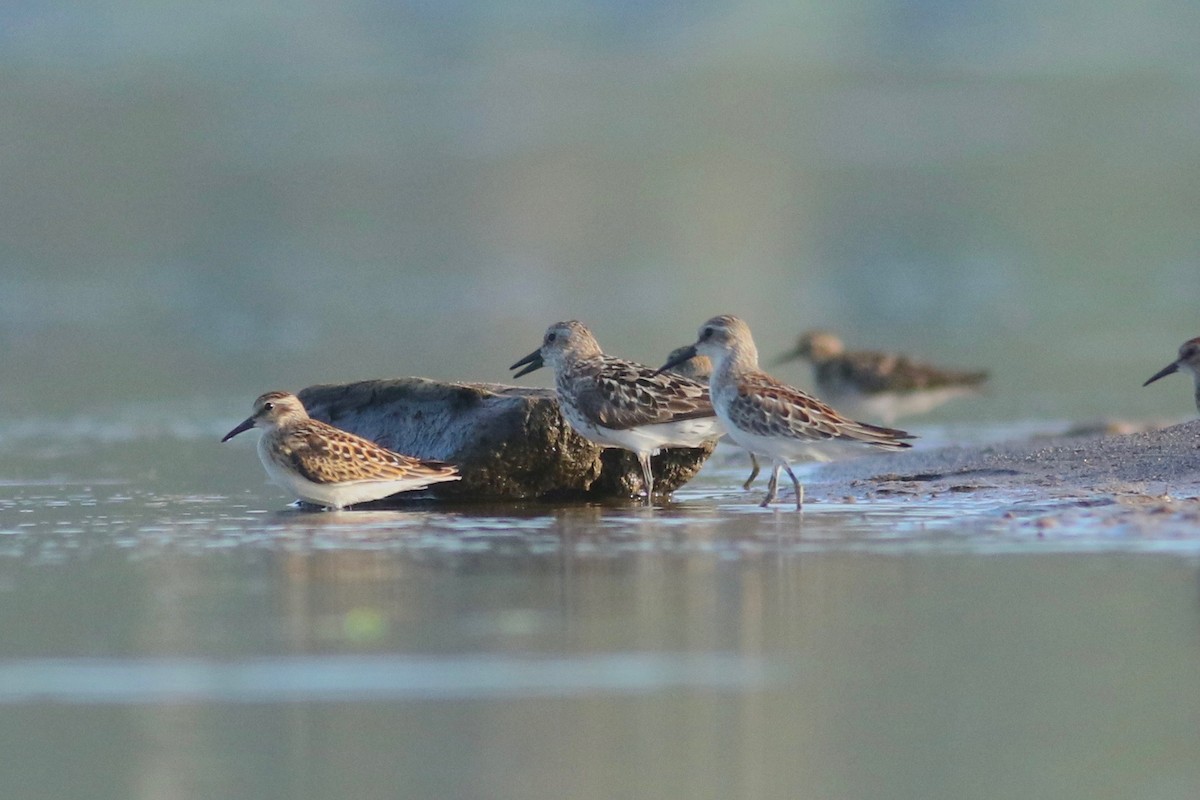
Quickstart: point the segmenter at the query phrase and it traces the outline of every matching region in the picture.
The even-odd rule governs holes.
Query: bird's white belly
[[[270,479],[279,486],[303,501],[327,507],[338,508],[380,499],[402,492],[424,488],[434,482],[459,479],[457,475],[433,481],[425,477],[383,481],[361,481],[330,483],[316,483],[276,462],[262,442],[267,437],[261,437],[259,451],[260,459]]]
[[[560,403],[561,410],[570,425],[580,434],[591,441],[604,447],[617,447],[635,452],[652,453],[664,447],[699,447],[720,437],[724,432],[724,427],[716,416],[645,425],[624,429],[612,429],[592,423],[568,403]]]
[[[853,451],[853,446],[843,442],[827,441],[806,441],[761,435],[742,430],[730,433],[729,438],[737,444],[753,454],[774,460],[794,461],[813,460],[824,462]]]
[[[638,452],[655,452],[665,447],[699,447],[720,437],[725,431],[716,417],[710,417],[649,425],[626,429],[611,429],[596,427],[597,431],[607,444]]]
[[[824,462],[855,453],[864,449],[863,443],[844,441],[815,439],[809,440],[760,434],[735,426],[729,418],[724,415],[718,406],[718,415],[724,424],[730,440],[753,454],[776,460],[790,461],[812,460]]]

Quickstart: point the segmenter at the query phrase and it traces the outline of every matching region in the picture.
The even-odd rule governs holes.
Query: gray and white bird
[[[927,412],[954,398],[980,393],[988,376],[988,372],[944,369],[914,360],[904,354],[874,351],[847,351],[839,337],[827,331],[813,330],[800,335],[795,347],[773,362],[777,366],[796,359],[806,359],[813,365],[815,386],[821,397],[857,416],[874,418],[890,425],[898,418]]]
[[[672,351],[667,358],[667,363],[676,363],[669,371],[707,385],[712,372],[712,361],[706,356],[698,355],[681,357],[689,346],[682,346]],[[752,471],[742,486],[743,490],[749,490],[761,470],[757,457],[754,453],[748,453],[752,464]]]
[[[517,378],[547,365],[554,371],[556,394],[563,416],[577,433],[602,447],[615,447],[635,452],[642,472],[647,504],[651,502],[654,481],[649,457],[665,447],[700,447],[725,433],[714,412],[706,385],[678,375],[657,373],[650,367],[604,354],[593,334],[580,322],[574,320],[555,323],[545,331],[541,347],[510,366]]]
[[[776,498],[780,472],[785,469],[794,486],[798,511],[803,505],[803,490],[790,465],[791,461],[810,457],[815,445],[823,448],[866,445],[887,450],[905,449],[911,446],[905,439],[915,438],[903,431],[856,421],[843,416],[821,401],[768,375],[759,368],[757,351],[748,325],[737,317],[722,314],[701,325],[697,341],[676,355],[676,362],[698,355],[709,357],[714,365],[709,384],[712,403],[731,440],[750,452],[771,459],[774,467],[763,506],[767,506]],[[660,370],[670,369],[675,365],[669,360]]]

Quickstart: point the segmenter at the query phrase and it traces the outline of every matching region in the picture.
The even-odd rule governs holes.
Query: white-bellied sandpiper
[[[763,507],[768,505],[776,498],[780,471],[784,469],[793,482],[798,510],[803,506],[803,490],[790,465],[791,460],[809,457],[814,446],[867,445],[888,450],[896,450],[911,447],[904,439],[914,438],[903,431],[847,419],[829,406],[800,390],[782,383],[759,369],[757,352],[749,327],[737,317],[724,315],[711,318],[700,328],[698,340],[679,354],[676,360],[684,360],[698,354],[709,357],[714,364],[709,386],[713,406],[731,439],[748,451],[772,459],[773,469]],[[660,370],[669,369],[674,365],[669,361]]]
[[[548,365],[554,372],[557,399],[563,416],[577,433],[602,447],[616,447],[635,452],[642,472],[647,504],[651,502],[653,483],[650,456],[665,447],[699,447],[720,437],[724,431],[715,414],[704,384],[676,375],[658,374],[650,367],[604,354],[594,336],[582,323],[573,320],[552,324],[545,332],[541,347],[513,364],[516,378]]]
[[[265,393],[255,400],[252,414],[222,438],[222,443],[255,426],[264,429],[257,446],[259,457],[270,479],[305,502],[336,510],[359,503],[380,499],[398,493],[422,489],[434,483],[460,480],[456,467],[440,462],[423,460],[391,451],[368,440],[309,417],[301,401],[293,394],[278,391]]]
[[[988,372],[944,369],[916,361],[901,353],[869,351],[847,351],[838,336],[825,331],[813,330],[800,335],[796,346],[773,363],[777,366],[798,358],[807,360],[812,364],[816,390],[823,399],[857,416],[875,418],[889,425],[900,417],[924,413],[954,398],[980,393]]]
[[[667,356],[667,362],[676,364],[669,370],[675,374],[683,376],[707,385],[712,373],[712,363],[709,358],[698,354],[680,358],[688,346],[684,346],[675,349]],[[752,471],[742,486],[743,490],[749,490],[761,470],[757,457],[754,453],[749,453],[752,464]]]

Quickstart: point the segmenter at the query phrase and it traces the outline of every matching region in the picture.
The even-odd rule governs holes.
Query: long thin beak
[[[1174,373],[1179,370],[1179,366],[1178,362],[1173,362],[1161,370],[1144,382],[1143,387],[1148,385],[1166,376]]]
[[[695,344],[679,351],[674,357],[669,359],[665,364],[656,370],[654,374],[658,375],[683,363],[696,356],[697,352]]]
[[[223,443],[241,433],[253,428],[255,423],[255,418],[252,416],[245,420],[223,437],[220,441]]]
[[[769,365],[772,368],[777,367],[795,360],[801,357],[799,348],[794,348],[794,349],[786,352],[773,360]]]
[[[515,373],[512,377],[517,378],[537,370],[544,366],[544,360],[539,349],[532,352],[509,367],[514,370],[525,365],[525,368]]]

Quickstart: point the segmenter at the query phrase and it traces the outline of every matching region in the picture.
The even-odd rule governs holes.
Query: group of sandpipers
[[[588,328],[578,321],[558,322],[547,328],[540,347],[511,366],[517,378],[547,365],[553,370],[560,413],[577,433],[602,447],[622,448],[636,454],[641,468],[647,505],[651,502],[654,486],[650,457],[662,448],[702,446],[724,436],[751,454],[755,469],[744,485],[747,489],[758,473],[758,456],[771,461],[772,473],[762,507],[777,498],[780,472],[786,472],[794,487],[797,510],[803,505],[803,489],[790,464],[798,459],[827,458],[832,449],[865,446],[891,451],[907,448],[913,436],[903,430],[854,420],[814,397],[761,371],[749,325],[737,317],[722,314],[703,323],[695,343],[676,349],[658,369],[605,354]],[[396,453],[368,440],[309,417],[299,398],[287,392],[268,392],[255,400],[253,414],[223,437],[223,442],[255,426],[265,429],[258,443],[258,454],[270,478],[306,503],[337,509],[461,478],[455,466]],[[987,373],[943,370],[892,353],[846,352],[833,334],[810,331],[779,363],[802,356],[813,363],[817,389],[825,396],[890,423],[898,416],[927,410],[955,396],[980,390]],[[1178,359],[1148,380],[1147,384],[1183,368],[1196,376],[1198,409],[1200,405],[1200,338],[1183,344]]]
[[[726,436],[756,458],[747,489],[759,470],[757,456],[769,460],[773,468],[763,507],[777,497],[780,473],[786,472],[795,490],[797,509],[803,504],[803,490],[790,465],[795,460],[826,457],[830,450],[863,445],[889,450],[908,448],[911,435],[899,429],[852,420],[820,400],[761,371],[750,328],[739,318],[723,314],[705,322],[695,343],[674,351],[659,369],[604,354],[592,333],[580,321],[557,322],[546,330],[540,347],[511,366],[517,378],[547,365],[554,371],[557,402],[563,417],[577,433],[599,445],[635,452],[642,470],[646,502],[650,504],[654,487],[650,456],[665,447],[698,447]],[[270,478],[304,502],[336,509],[461,478],[455,465],[399,454],[358,436],[309,417],[299,398],[287,392],[268,392],[255,400],[253,414],[222,438],[223,442],[255,426],[265,429],[258,443],[258,454]],[[868,411],[890,423],[896,415],[926,409],[953,396],[977,390],[987,374],[942,370],[895,355],[869,352],[847,353],[832,334],[814,332],[801,337],[796,349],[780,361],[802,356],[813,362],[818,389],[826,395]]]

